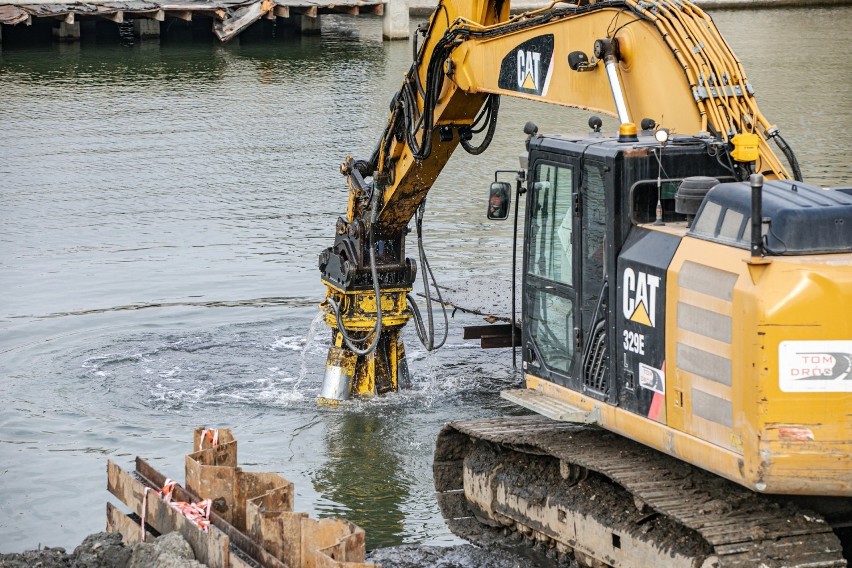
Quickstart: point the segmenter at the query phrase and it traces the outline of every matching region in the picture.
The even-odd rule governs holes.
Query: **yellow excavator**
[[[424,199],[456,146],[480,155],[492,140],[502,95],[613,114],[621,124],[616,134],[602,134],[600,118],[589,119],[590,132],[580,136],[541,134],[531,122],[515,185],[495,181],[490,187],[488,218],[506,218],[513,195],[526,195],[520,318],[488,335],[493,342],[520,348],[526,388],[500,393],[536,415],[449,423],[438,435],[433,471],[440,507],[453,532],[478,543],[521,539],[586,566],[759,566],[830,567],[848,565],[852,514],[852,193],[849,189],[823,189],[804,183],[792,149],[758,109],[746,72],[707,14],[687,0],[579,0],[510,17],[508,0],[440,0],[428,23],[415,31],[413,63],[391,104],[389,121],[371,157],[342,165],[349,188],[347,213],[337,221],[334,245],[321,253],[318,264],[328,291],[323,305],[332,336],[320,403],[395,391],[408,375],[400,330],[412,318],[427,349],[437,348],[429,303],[424,318],[410,294],[418,265],[404,254],[411,220],[420,236]],[[421,246],[420,266],[424,280],[432,275]]]

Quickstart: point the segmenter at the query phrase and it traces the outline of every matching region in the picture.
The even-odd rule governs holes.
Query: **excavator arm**
[[[510,18],[508,0],[441,0],[425,29],[417,30],[424,38],[392,104],[389,122],[369,160],[346,159],[341,169],[349,185],[348,213],[337,221],[334,245],[321,253],[319,265],[327,291],[324,305],[332,339],[320,401],[332,402],[355,396],[395,391],[407,374],[400,331],[409,319],[418,315],[408,296],[416,275],[416,264],[404,255],[408,226],[448,159],[459,144],[472,154],[483,152],[494,133],[500,94],[616,115],[625,133],[636,133],[635,121],[681,134],[704,135],[714,140],[719,151],[737,163],[743,177],[757,171],[770,178],[788,178],[788,173],[767,142],[775,137],[800,179],[794,158],[776,129],[760,114],[744,69],[707,14],[686,0],[620,0],[558,4]],[[483,142],[473,143],[473,135],[485,131]]]

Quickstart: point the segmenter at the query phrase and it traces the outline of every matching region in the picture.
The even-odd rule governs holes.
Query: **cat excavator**
[[[761,114],[744,69],[707,14],[687,0],[578,0],[511,16],[508,0],[440,0],[429,21],[415,31],[413,61],[390,105],[390,118],[371,156],[346,160],[340,169],[348,184],[348,208],[337,221],[334,244],[320,254],[319,266],[327,292],[323,305],[332,340],[319,402],[330,403],[396,391],[409,375],[400,331],[411,318],[427,349],[437,348],[428,293],[425,317],[410,296],[418,265],[404,253],[412,219],[420,238],[425,197],[457,145],[473,155],[482,153],[493,138],[502,95],[614,115],[620,124],[617,133],[603,134],[599,117],[590,119],[591,132],[577,136],[542,133],[530,122],[515,185],[495,181],[490,188],[488,217],[506,218],[512,196],[526,196],[520,317],[509,324],[510,345],[519,347],[525,387],[500,394],[534,414],[451,422],[438,434],[433,467],[439,505],[452,531],[478,544],[523,541],[556,560],[591,566],[839,567],[848,565],[852,511],[852,190],[818,188],[804,182],[795,155],[776,127]],[[435,279],[420,246],[421,277]]]

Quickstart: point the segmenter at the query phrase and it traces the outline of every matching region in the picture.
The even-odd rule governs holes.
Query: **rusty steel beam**
[[[211,524],[227,535],[234,546],[264,568],[288,568],[284,563],[265,550],[261,546],[235,527],[226,521],[211,509],[210,516]],[[140,457],[136,457],[136,472],[145,484],[153,488],[161,488],[167,479]],[[201,499],[181,486],[176,484],[173,491],[174,498],[181,501],[196,502]]]
[[[463,339],[479,339],[485,336],[506,335],[511,335],[512,324],[490,324],[492,325],[468,326],[465,327],[463,333]],[[516,336],[520,338],[520,329],[516,329]]]
[[[112,461],[107,462],[108,481],[107,488],[109,492],[118,498],[136,514],[145,518],[146,522],[161,533],[177,531],[188,541],[198,561],[213,568],[229,568],[229,537],[216,527],[210,527],[206,533],[187,518],[160,499],[156,492],[151,495],[146,495],[145,484],[135,477],[124,471]]]

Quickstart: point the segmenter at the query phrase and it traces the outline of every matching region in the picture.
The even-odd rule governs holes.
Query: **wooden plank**
[[[212,524],[228,536],[232,544],[265,568],[288,568],[285,564],[264,549],[258,544],[225,520],[211,509],[210,519]],[[161,487],[167,479],[140,457],[136,457],[136,471],[146,482],[155,487]],[[201,499],[183,487],[176,484],[173,493],[174,498],[181,501],[196,502]],[[236,556],[232,553],[231,560]]]
[[[318,17],[318,9],[316,5],[305,8],[296,8],[293,10],[301,15],[309,17],[314,18]]]
[[[246,28],[269,12],[274,6],[273,0],[260,0],[244,6],[236,10],[231,14],[219,21],[214,22],[213,29],[214,33],[222,42],[226,42],[233,38]]]
[[[141,528],[139,518],[135,520],[117,508],[112,503],[107,502],[106,506],[107,520],[106,528],[107,532],[119,532],[122,536],[122,544],[129,545],[139,543],[141,539]],[[145,542],[151,543],[157,538],[153,533],[146,529],[145,534]]]
[[[384,4],[377,4],[373,6],[372,5],[371,12],[372,14],[378,16],[383,16],[384,14]]]
[[[290,10],[288,6],[277,5],[274,9],[274,13],[276,17],[286,18],[290,18]]]
[[[31,21],[31,16],[24,10],[18,6],[6,5],[0,5],[0,24],[10,25],[14,25],[25,22],[29,25]]]
[[[107,465],[108,481],[107,489],[138,515],[143,516],[143,500],[145,504],[145,521],[162,534],[177,531],[186,539],[195,554],[197,560],[212,568],[229,568],[229,537],[214,526],[210,526],[207,533],[161,500],[156,493],[151,493],[145,498],[145,485],[109,460]]]
[[[119,10],[111,13],[110,12],[98,13],[97,15],[103,18],[114,22],[120,24],[124,22],[124,12]]]
[[[328,6],[323,9],[323,13],[340,14],[355,15],[355,16],[359,15],[359,6],[348,6],[336,4],[331,4],[333,5]]]

